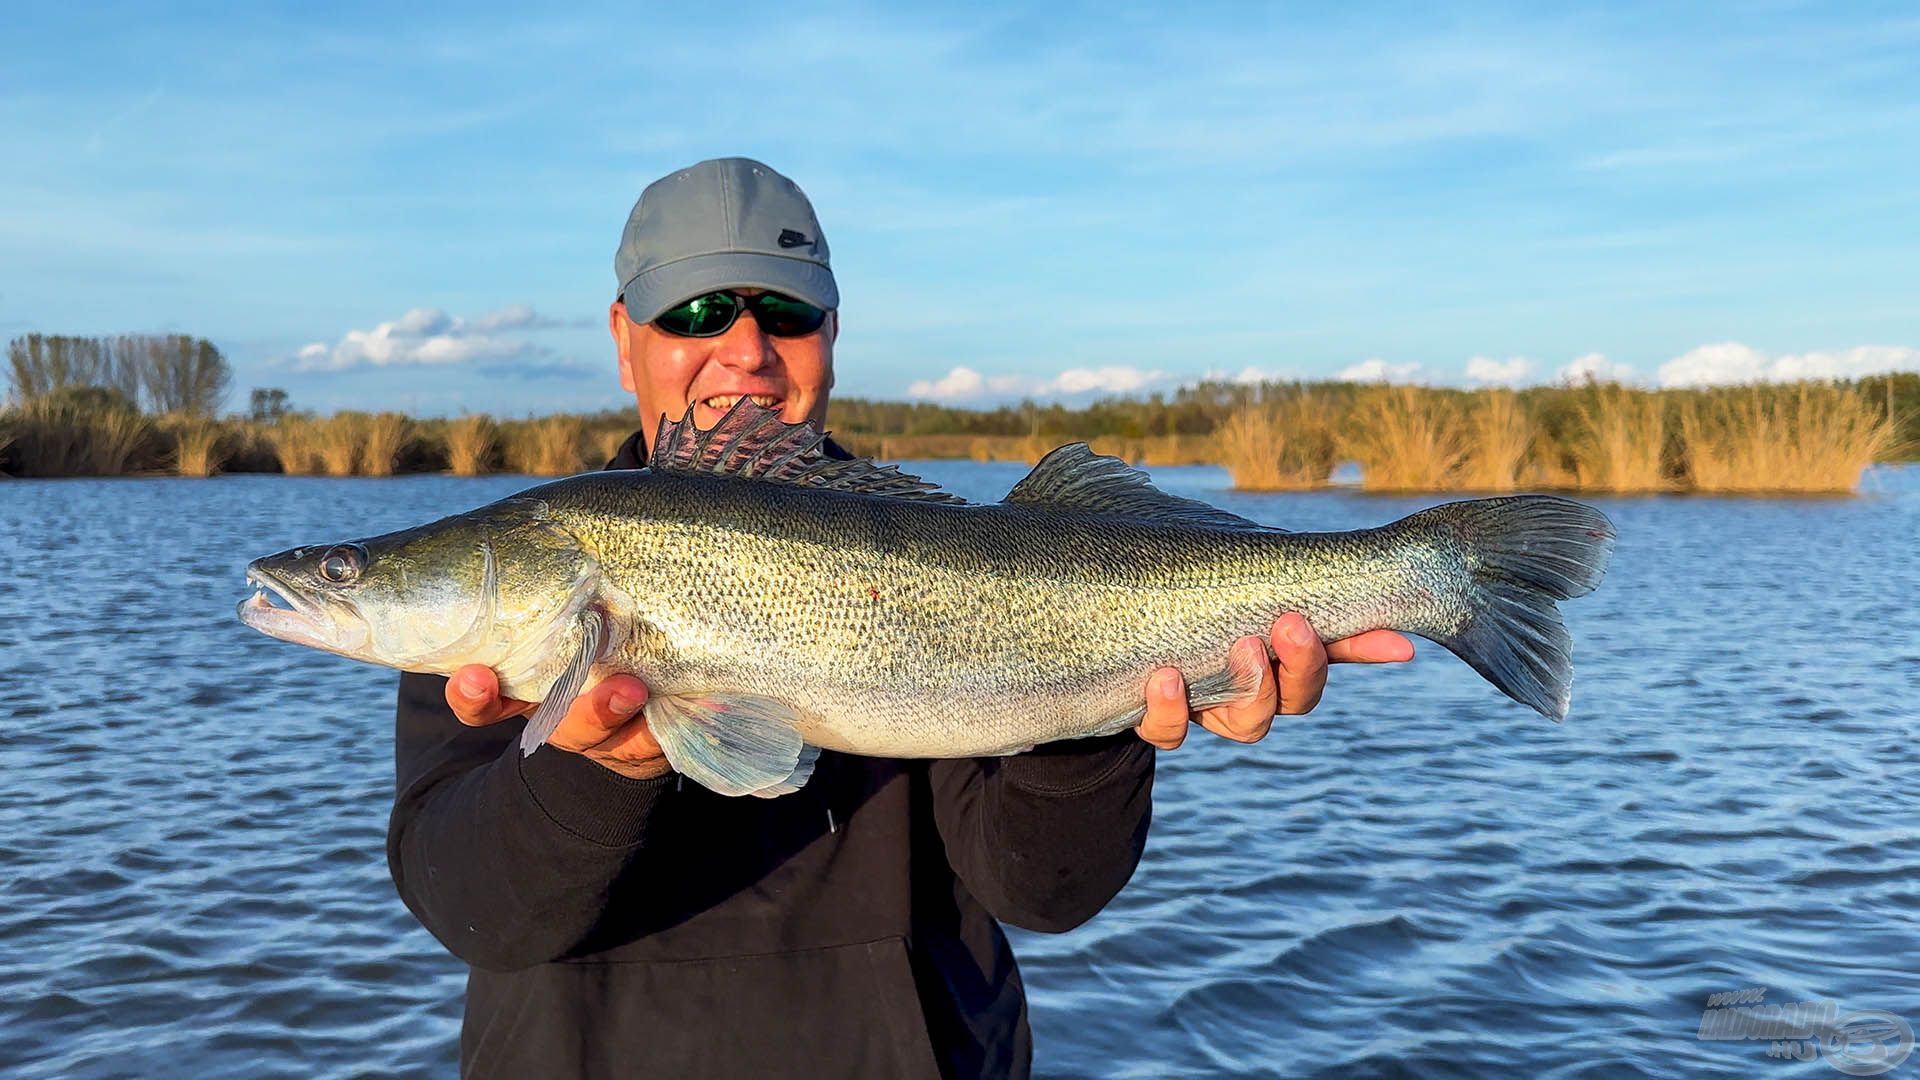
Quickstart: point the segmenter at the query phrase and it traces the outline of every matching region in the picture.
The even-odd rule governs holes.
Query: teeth
[[[732,408],[741,399],[742,395],[720,395],[705,399],[703,403],[709,407],[718,410],[724,410]],[[746,396],[763,408],[773,409],[780,404],[781,399],[773,395],[759,394],[754,394]]]

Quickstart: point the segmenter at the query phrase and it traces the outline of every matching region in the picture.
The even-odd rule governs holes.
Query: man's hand
[[[1182,672],[1172,667],[1159,669],[1148,679],[1146,715],[1136,729],[1140,737],[1162,750],[1173,750],[1183,743],[1191,721],[1224,738],[1243,743],[1254,743],[1267,735],[1275,715],[1302,715],[1317,706],[1326,685],[1328,663],[1390,663],[1411,660],[1414,650],[1410,639],[1382,629],[1323,644],[1303,616],[1290,612],[1275,621],[1271,629],[1272,654],[1278,659],[1270,663],[1265,643],[1252,635],[1236,642],[1229,663],[1259,670],[1259,688],[1249,697],[1199,710],[1190,710]]]
[[[649,696],[646,684],[633,675],[612,675],[575,700],[549,740],[551,746],[583,755],[614,772],[641,779],[663,776],[671,768],[640,711]],[[447,681],[446,700],[460,721],[469,726],[484,726],[531,711],[537,704],[500,696],[497,675],[484,665],[470,665],[457,670]]]

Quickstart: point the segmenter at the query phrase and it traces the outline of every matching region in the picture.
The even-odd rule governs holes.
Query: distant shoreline
[[[1239,490],[1265,491],[1326,489],[1336,463],[1359,462],[1361,491],[1480,493],[1533,490],[1581,492],[1848,493],[1871,463],[1908,461],[1920,446],[1920,374],[1896,374],[1843,383],[1806,382],[1697,390],[1649,390],[1616,384],[1472,390],[1348,383],[1199,384],[1168,398],[1102,400],[1077,409],[1029,403],[986,411],[852,398],[834,403],[835,439],[855,454],[890,460],[1034,461],[1057,446],[1075,441],[1142,466],[1212,464],[1227,468]],[[564,475],[600,467],[635,430],[635,417],[621,412],[503,420],[481,415],[449,419],[357,412],[221,418],[143,414],[96,387],[48,394],[0,411],[0,477],[155,475],[207,476],[227,472],[374,477],[413,473]]]

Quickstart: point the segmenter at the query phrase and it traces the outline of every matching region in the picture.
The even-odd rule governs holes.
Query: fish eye
[[[366,564],[366,551],[357,544],[341,544],[328,549],[320,560],[318,570],[321,577],[330,583],[343,584],[352,581],[360,574]]]

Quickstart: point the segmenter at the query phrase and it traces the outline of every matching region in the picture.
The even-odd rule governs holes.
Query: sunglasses
[[[652,321],[655,326],[673,335],[700,338],[718,336],[731,329],[743,310],[750,312],[762,330],[771,336],[788,337],[804,336],[820,329],[826,317],[826,310],[779,293],[763,292],[748,296],[728,291],[717,291],[690,299],[662,313]]]

